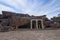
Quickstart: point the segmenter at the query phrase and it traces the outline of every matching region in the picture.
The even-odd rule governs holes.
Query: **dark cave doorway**
[[[27,23],[27,24],[20,26],[18,26],[18,29],[30,29],[30,23]]]
[[[36,21],[34,21],[36,20],[32,21],[32,29],[36,29]]]

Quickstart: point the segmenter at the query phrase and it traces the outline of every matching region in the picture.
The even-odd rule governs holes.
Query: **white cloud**
[[[32,1],[30,2],[28,0],[0,0],[0,2],[2,2],[8,4],[9,6],[3,5],[2,4],[0,5],[0,13],[2,10],[5,10],[5,11],[13,11],[13,12],[19,12],[19,11],[23,11],[23,13],[27,13],[31,15],[45,15],[45,14],[48,14],[52,12],[54,12],[57,11],[58,9],[60,9],[60,8],[55,7],[58,5],[53,5],[53,4],[57,4],[55,2],[57,1],[58,2],[58,0],[51,0],[52,1],[44,5],[42,7],[43,1],[40,0],[40,2],[38,2],[38,0],[33,0],[33,2]],[[53,6],[52,5],[53,5]],[[9,6],[10,6],[10,7]],[[14,8],[13,7],[14,7]]]
[[[58,10],[60,10],[60,6],[59,8],[56,8],[51,11],[46,12],[46,14],[50,13],[55,12]]]
[[[10,11],[14,12],[16,11],[12,9],[3,5],[0,5],[0,14],[2,14],[2,11]]]

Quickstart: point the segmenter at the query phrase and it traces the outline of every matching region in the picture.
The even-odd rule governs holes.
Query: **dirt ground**
[[[58,30],[24,30],[14,31],[4,32],[0,32],[0,40],[60,40],[60,29]]]

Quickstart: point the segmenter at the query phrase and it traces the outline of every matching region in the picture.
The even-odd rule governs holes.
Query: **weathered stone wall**
[[[45,16],[47,15],[39,16],[31,16],[27,14],[22,14],[10,12],[4,11],[2,11],[2,15],[0,15],[0,24],[3,26],[7,26],[5,27],[9,26],[14,28],[18,28],[20,26],[30,23],[30,20],[33,19],[42,19],[43,21],[43,25],[46,27],[44,28],[49,27],[55,27],[55,25],[58,27],[60,25],[58,24],[54,24],[54,21],[52,24],[51,20],[50,20]]]

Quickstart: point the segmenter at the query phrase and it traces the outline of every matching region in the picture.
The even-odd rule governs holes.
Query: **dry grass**
[[[27,30],[23,31],[25,30],[19,30],[21,31],[16,31],[4,32],[0,32],[0,40],[60,40],[60,30]]]

